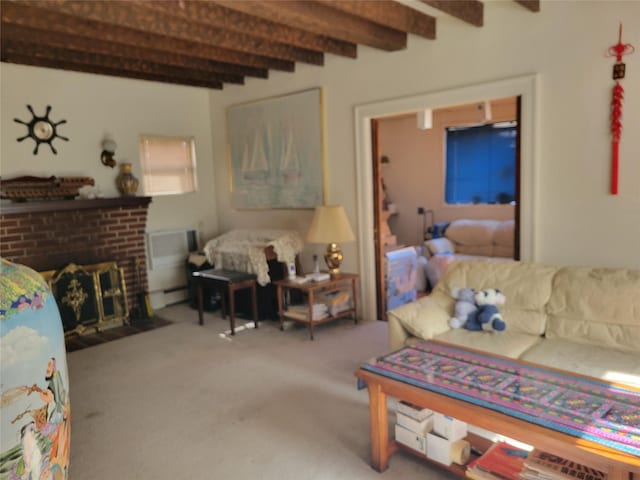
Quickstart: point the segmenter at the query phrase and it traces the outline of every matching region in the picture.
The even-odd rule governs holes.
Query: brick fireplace
[[[140,260],[140,284],[147,290],[147,273],[145,247],[145,234],[148,206],[152,197],[123,197],[115,198],[84,200],[69,200],[17,203],[2,205],[0,212],[0,256],[14,262],[26,265],[38,271],[57,270],[72,262],[81,265],[115,261],[123,270],[128,296],[129,311],[133,311],[137,306],[136,302],[137,284],[135,258]]]

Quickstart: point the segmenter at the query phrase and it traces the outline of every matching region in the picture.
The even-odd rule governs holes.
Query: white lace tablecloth
[[[265,248],[272,246],[279,262],[294,263],[296,256],[302,251],[304,244],[298,232],[290,230],[270,229],[235,229],[208,241],[203,249],[209,263],[219,268],[257,274],[258,285],[264,286],[270,282]]]

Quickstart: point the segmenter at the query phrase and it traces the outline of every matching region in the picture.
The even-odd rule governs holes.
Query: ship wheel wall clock
[[[17,141],[20,142],[27,138],[32,138],[36,143],[33,154],[37,155],[40,144],[44,143],[48,144],[54,154],[58,154],[52,143],[54,139],[59,138],[67,142],[68,138],[58,134],[57,129],[58,126],[67,122],[66,120],[61,120],[57,122],[53,122],[49,117],[52,106],[46,106],[46,112],[44,116],[37,116],[30,104],[26,106],[32,115],[32,119],[28,123],[14,117],[14,121],[27,126],[28,132],[25,136],[17,138]]]

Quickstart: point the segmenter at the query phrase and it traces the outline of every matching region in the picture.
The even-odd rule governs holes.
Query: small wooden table
[[[355,372],[355,376],[367,386],[369,395],[371,450],[371,465],[376,470],[383,473],[388,467],[389,459],[398,449],[402,449],[428,460],[425,456],[389,438],[387,404],[387,396],[391,396],[400,400],[447,415],[484,429],[498,433],[567,459],[608,473],[608,480],[636,480],[640,478],[640,457],[596,443],[587,439],[569,435],[556,430],[532,423],[514,416],[471,403],[467,401],[406,383],[400,380],[361,368]],[[487,440],[470,434],[467,440],[481,450],[485,450]],[[451,467],[444,467],[463,477],[467,468],[453,464]],[[531,366],[535,364],[507,359],[513,362]],[[504,358],[496,355],[496,359]]]
[[[331,276],[329,280],[318,282],[311,281],[304,283],[298,283],[292,280],[288,279],[277,280],[273,282],[277,287],[278,308],[280,321],[280,329],[284,331],[284,320],[287,319],[298,322],[307,324],[310,332],[310,339],[314,340],[314,325],[328,322],[352,315],[356,324],[358,320],[357,315],[358,283],[359,275],[348,273],[340,273]],[[327,294],[345,290],[345,288],[349,289],[351,294],[352,307],[333,315],[328,314],[320,318],[313,319],[313,308],[315,296],[319,292]],[[309,311],[306,318],[299,318],[288,315],[285,309],[285,303],[283,300],[283,293],[290,290],[296,290],[301,292],[306,295]]]
[[[225,301],[225,297],[228,296],[229,302],[229,314],[231,335],[235,335],[235,292],[242,289],[251,288],[252,309],[255,328],[258,328],[257,296],[256,291],[256,276],[253,274],[242,272],[220,269],[210,269],[192,272],[192,277],[196,281],[198,296],[199,324],[203,326],[203,283],[212,287],[212,288],[221,290],[222,310],[223,319],[226,314]]]

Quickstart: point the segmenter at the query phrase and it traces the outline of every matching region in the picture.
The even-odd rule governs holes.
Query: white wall
[[[144,133],[194,136],[195,140],[199,189],[198,193],[176,196],[154,197],[149,209],[147,231],[155,230],[194,227],[200,231],[203,238],[207,238],[217,231],[216,197],[213,188],[215,180],[212,158],[211,131],[207,90],[173,85],[2,63],[0,67],[1,93],[1,118],[0,173],[4,179],[20,175],[51,176],[77,175],[93,177],[97,186],[106,197],[119,196],[115,183],[119,165],[112,169],[100,163],[101,141],[107,134],[117,142],[116,161],[133,163],[133,173],[139,177],[141,171],[138,147],[138,135]],[[32,117],[25,106],[30,104],[37,115],[44,115],[46,106],[53,106],[49,117],[55,121],[66,119],[67,123],[59,126],[59,134],[70,138],[69,143],[58,139],[52,142],[59,154],[54,155],[45,143],[40,146],[38,155],[33,155],[34,141],[29,138],[21,142],[15,140],[27,133],[26,126],[13,122],[14,117],[28,122]],[[150,290],[168,288],[185,283],[183,270],[170,269],[150,272]]]
[[[533,14],[514,2],[485,2],[484,28],[475,28],[448,17],[438,18],[438,40],[431,41],[410,37],[407,50],[389,54],[358,46],[358,60],[326,55],[324,68],[297,64],[295,74],[271,72],[269,80],[249,79],[244,87],[231,86],[220,92],[211,92],[212,131],[221,230],[237,225],[294,226],[304,232],[312,212],[287,210],[274,212],[238,211],[230,207],[225,139],[225,110],[229,105],[319,86],[324,87],[327,154],[328,203],[343,203],[356,231],[357,202],[355,170],[354,107],[375,101],[398,98],[530,74],[539,73],[539,121],[535,156],[536,160],[535,237],[534,259],[548,263],[640,267],[636,246],[640,240],[640,136],[635,135],[640,119],[640,53],[626,57],[627,77],[623,83],[627,90],[624,106],[624,130],[621,148],[620,195],[612,196],[608,194],[610,162],[609,108],[612,87],[611,72],[615,60],[605,55],[607,48],[617,41],[619,20],[624,21],[624,40],[640,47],[640,2],[542,2],[542,12]],[[343,246],[345,271],[359,271],[356,244]]]
[[[134,160],[134,172],[139,173],[135,135],[147,129],[195,134],[198,145],[200,192],[192,197],[153,200],[149,228],[167,228],[188,223],[201,223],[205,238],[235,227],[261,226],[295,228],[305,232],[312,216],[312,210],[238,211],[230,207],[226,143],[226,109],[229,105],[320,86],[324,89],[325,101],[327,203],[343,203],[354,230],[358,232],[354,126],[354,107],[363,104],[536,73],[540,79],[539,100],[540,118],[536,148],[538,196],[535,200],[535,260],[551,263],[640,267],[637,245],[640,240],[640,149],[640,52],[625,58],[627,70],[621,161],[620,195],[608,195],[610,156],[609,111],[614,60],[604,54],[617,39],[619,21],[624,21],[624,40],[640,48],[640,1],[542,2],[542,12],[533,14],[514,2],[485,2],[484,28],[475,28],[447,16],[439,16],[437,41],[410,37],[406,50],[388,53],[358,46],[358,60],[325,55],[325,67],[296,64],[296,73],[270,72],[270,79],[247,79],[245,86],[227,86],[221,91],[210,91],[207,99],[204,90],[2,64],[2,117],[1,174],[8,177],[20,172],[39,174],[86,174],[94,176],[105,193],[117,173],[99,164],[100,140],[105,131],[112,132],[121,147],[116,158]],[[30,103],[38,110],[51,103],[53,119],[67,118],[70,123],[61,130],[71,137],[69,145],[60,143],[60,155],[41,154],[34,158],[29,147],[15,142],[25,129],[11,120],[15,117],[27,118],[25,104]],[[356,241],[344,246],[344,271],[361,271]],[[322,250],[322,246],[306,247],[302,266],[311,268],[310,253]]]

